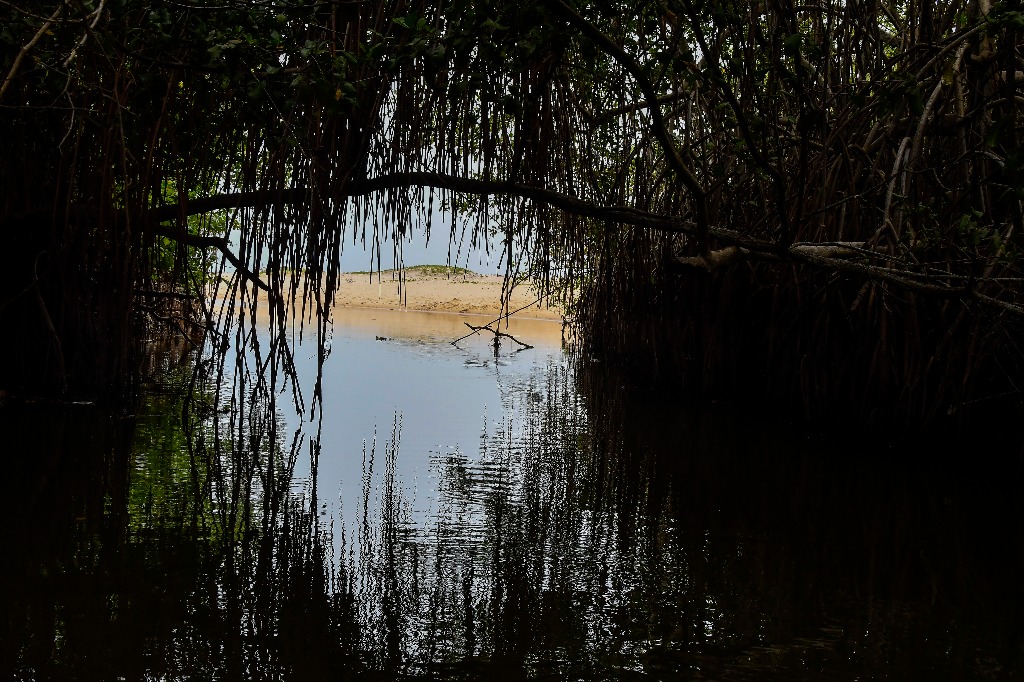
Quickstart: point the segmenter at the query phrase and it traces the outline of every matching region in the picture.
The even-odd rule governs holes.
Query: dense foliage
[[[682,381],[688,390],[719,396],[755,396],[805,406],[807,415],[836,414],[907,424],[1019,408],[1023,361],[1016,341],[1022,309],[1020,254],[1024,157],[1019,146],[1022,14],[1012,2],[781,2],[674,0],[640,3],[381,2],[199,3],[114,1],[57,3],[54,9],[23,0],[3,5],[0,175],[5,254],[0,314],[29,330],[30,350],[6,339],[3,356],[33,356],[5,370],[2,384],[27,390],[47,384],[89,392],[132,365],[122,357],[140,334],[137,312],[167,318],[166,302],[199,293],[202,259],[188,267],[188,249],[220,249],[233,266],[232,289],[269,289],[278,340],[271,354],[287,369],[286,304],[305,289],[304,313],[316,313],[323,342],[325,303],[338,287],[338,256],[345,239],[400,240],[417,211],[429,217],[434,196],[474,218],[475,234],[498,230],[509,268],[534,275],[562,299],[582,330],[585,348]],[[25,375],[24,366],[47,368],[47,380]]]

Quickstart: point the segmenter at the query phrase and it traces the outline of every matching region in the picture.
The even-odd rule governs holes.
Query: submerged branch
[[[520,347],[518,351],[530,349],[535,347],[520,341],[510,334],[493,329],[489,324],[481,326],[472,325],[468,323],[463,323],[474,332],[461,338],[451,343],[455,345],[460,341],[474,334],[484,331],[491,332],[494,336],[493,343],[495,356],[497,356],[501,338],[507,338],[519,345]]]

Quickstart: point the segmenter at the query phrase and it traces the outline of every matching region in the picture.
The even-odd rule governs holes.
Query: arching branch
[[[397,189],[443,189],[481,196],[516,196],[546,204],[571,214],[639,228],[699,237],[704,233],[721,243],[726,248],[707,252],[697,258],[679,259],[680,264],[712,270],[727,266],[741,259],[796,263],[891,284],[909,291],[940,297],[971,299],[1016,315],[1024,315],[1024,308],[1015,303],[994,298],[979,291],[978,287],[986,283],[984,278],[951,285],[951,281],[961,279],[946,271],[916,272],[871,264],[870,258],[881,255],[858,242],[796,243],[781,251],[774,242],[748,237],[736,231],[709,225],[702,231],[695,221],[618,206],[604,206],[551,190],[516,183],[467,178],[432,172],[408,172],[390,174],[351,183],[345,197],[363,196],[374,192]],[[311,198],[309,190],[300,188],[282,191],[227,194],[187,201],[155,209],[150,217],[166,220],[176,217],[232,208],[256,208],[272,204],[308,204]],[[187,245],[218,248],[244,274],[266,290],[266,285],[241,265],[222,238],[188,235],[162,228],[157,233],[173,239],[182,238]]]
[[[154,230],[154,234],[168,238],[180,244],[197,248],[217,248],[239,273],[263,291],[271,294],[271,289],[257,274],[253,272],[234,254],[225,238],[220,237],[196,235],[180,230],[172,230],[164,226],[157,226]]]

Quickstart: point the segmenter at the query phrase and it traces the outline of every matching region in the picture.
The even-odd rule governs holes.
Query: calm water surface
[[[504,338],[496,358],[492,344],[493,336],[474,334],[454,345],[450,342],[472,333],[465,323],[481,326],[491,320],[470,316],[408,312],[341,309],[338,313],[330,357],[325,366],[323,415],[313,415],[303,423],[291,410],[284,416],[290,430],[301,426],[309,432],[321,416],[321,455],[318,462],[318,485],[330,512],[340,511],[346,500],[359,500],[365,472],[364,450],[384,456],[387,444],[398,437],[401,455],[395,458],[395,478],[404,482],[405,495],[418,495],[416,510],[423,521],[436,512],[436,478],[445,461],[475,457],[488,433],[507,427],[510,419],[518,429],[522,402],[542,399],[549,376],[567,371],[561,347],[561,325],[550,321],[516,320],[501,330],[534,347],[526,350]],[[303,384],[311,385],[315,376],[315,354],[298,352],[296,360]],[[308,461],[300,461],[295,471],[298,482],[309,476]]]
[[[347,310],[339,315],[325,372],[323,414],[302,420],[282,399],[275,430],[224,428],[231,415],[212,413],[190,437],[180,428],[181,389],[189,364],[163,366],[136,416],[117,418],[84,407],[7,409],[0,413],[7,439],[9,547],[4,567],[0,677],[18,679],[399,679],[690,680],[1018,679],[1024,674],[1024,544],[1019,443],[998,451],[918,452],[808,438],[741,410],[687,408],[672,391],[640,390],[595,362],[572,367],[561,353],[559,325],[527,322],[509,331],[536,348],[513,354],[507,341],[496,356],[484,338],[451,345],[468,317]],[[299,349],[298,372],[310,382],[316,365]]]

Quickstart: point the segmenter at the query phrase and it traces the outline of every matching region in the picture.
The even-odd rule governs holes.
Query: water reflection
[[[293,412],[283,412],[288,428],[319,432],[318,487],[327,515],[335,515],[361,497],[363,446],[373,449],[374,440],[389,440],[396,413],[402,417],[401,457],[396,459],[397,477],[408,484],[410,513],[424,521],[436,512],[433,475],[435,459],[477,450],[482,429],[502,420],[524,382],[548,372],[548,367],[562,363],[560,325],[547,321],[524,320],[512,325],[509,331],[537,347],[522,353],[513,353],[506,345],[496,360],[488,338],[476,334],[454,346],[449,342],[468,333],[465,322],[480,325],[490,320],[468,316],[344,309],[335,330],[332,354],[325,365],[323,382],[324,412],[304,421]],[[295,354],[300,380],[310,384],[315,376],[315,358],[300,352]],[[308,459],[299,460],[296,477],[308,476]]]
[[[358,570],[390,579],[362,592],[370,610],[362,615],[376,639],[392,643],[374,662],[385,669],[444,677],[468,674],[521,679],[765,679],[845,679],[880,676],[931,679],[938,676],[1003,678],[1020,672],[1023,631],[1017,617],[1021,593],[1015,574],[1022,566],[1019,504],[1007,488],[978,494],[964,478],[895,465],[888,455],[876,458],[839,446],[797,441],[767,424],[737,420],[738,415],[691,411],[661,396],[627,394],[608,381],[593,381],[583,400],[565,369],[548,373],[544,386],[524,386],[522,405],[512,413],[526,425],[517,436],[511,426],[485,436],[477,457],[451,457],[439,463],[440,508],[432,528],[411,527],[404,518],[383,513],[370,524],[383,529],[381,542]],[[982,537],[994,517],[1013,522],[1011,534]],[[402,507],[399,489],[386,483],[385,509]]]
[[[188,438],[177,421],[187,367],[169,367],[164,383],[149,392],[133,424],[88,413],[3,414],[16,452],[33,454],[12,460],[12,552],[5,563],[2,676],[17,679],[399,679],[857,679],[1012,678],[1024,675],[1024,595],[1018,582],[1024,566],[1019,470],[950,466],[942,458],[798,438],[781,427],[735,411],[693,410],[668,394],[622,388],[626,381],[598,366],[573,367],[555,355],[501,374],[498,405],[469,415],[465,433],[438,447],[438,438],[418,435],[407,409],[361,425],[359,444],[293,437],[286,413],[269,422],[211,411]],[[422,374],[432,383],[467,359],[456,352],[365,339],[372,349],[430,358]],[[342,475],[327,472],[331,458],[348,461]]]

